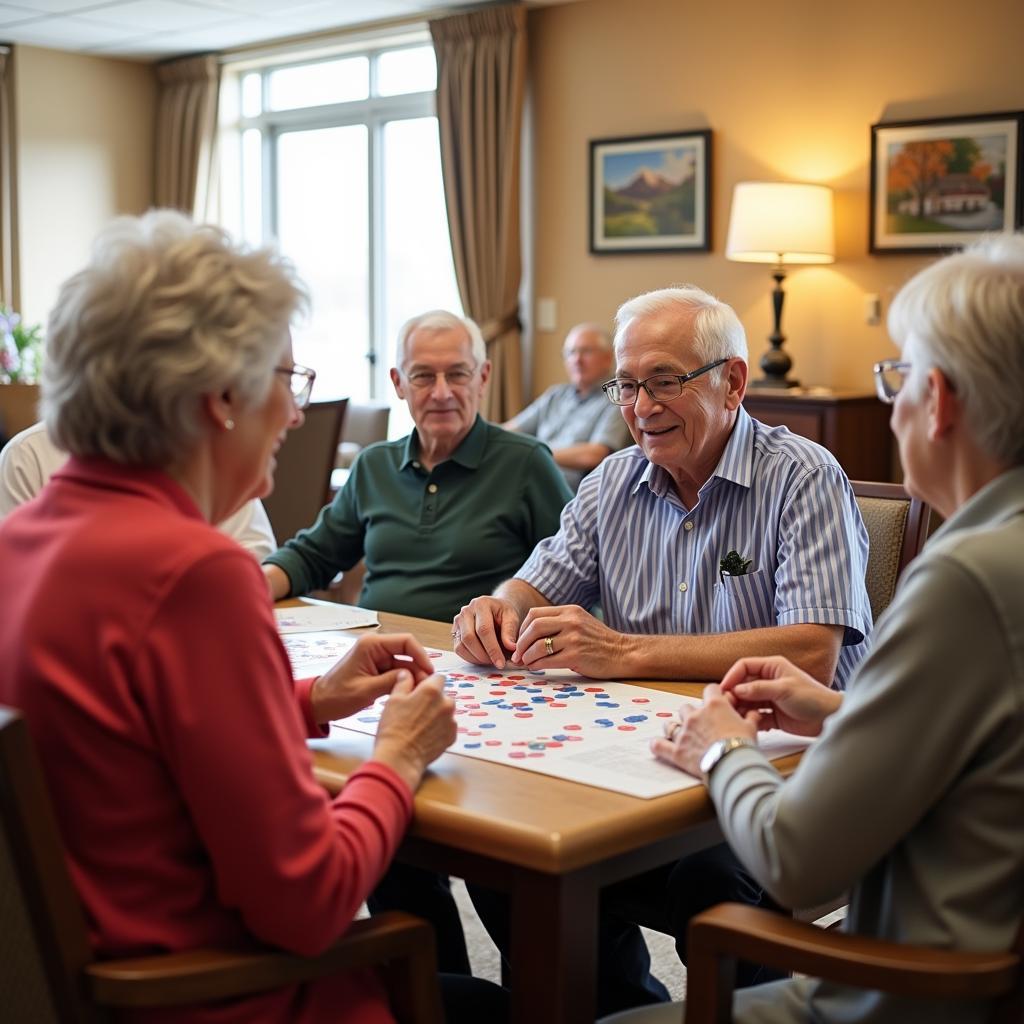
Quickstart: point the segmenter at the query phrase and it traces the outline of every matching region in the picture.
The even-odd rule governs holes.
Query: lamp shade
[[[735,185],[725,256],[733,261],[784,264],[821,264],[834,262],[833,196],[830,189],[823,185],[791,183],[746,182]]]

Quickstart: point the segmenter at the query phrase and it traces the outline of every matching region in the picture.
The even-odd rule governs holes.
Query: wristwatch
[[[735,736],[714,741],[704,753],[700,761],[699,766],[705,786],[709,785],[709,779],[713,770],[724,757],[732,751],[741,747],[756,747],[756,743],[745,737]]]

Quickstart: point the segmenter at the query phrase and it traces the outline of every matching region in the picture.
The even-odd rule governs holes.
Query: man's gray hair
[[[446,310],[432,310],[411,318],[404,323],[399,331],[396,347],[395,366],[400,369],[404,362],[407,340],[415,330],[420,329],[433,331],[462,330],[467,334],[471,344],[472,355],[478,367],[483,365],[487,360],[486,346],[479,327],[474,320],[467,317],[460,317]]]
[[[748,352],[745,331],[733,308],[695,285],[685,285],[646,292],[620,305],[615,317],[615,349],[620,347],[625,333],[632,321],[674,311],[682,318],[692,319],[694,353],[699,365],[705,365],[718,359],[738,357],[747,360]],[[723,367],[712,372],[716,381],[723,380]]]
[[[916,275],[899,291],[888,312],[889,333],[915,366],[906,385],[921,392],[928,368],[937,367],[950,381],[964,407],[967,427],[976,442],[991,457],[1011,465],[1024,465],[1024,243],[1024,235],[989,235],[962,251],[939,260]]]
[[[588,322],[584,322],[573,326],[567,334],[563,344],[563,353],[568,343],[569,339],[575,335],[585,334],[594,336],[597,340],[600,347],[609,351],[613,351],[613,346],[611,337],[608,331],[600,325]]]
[[[198,226],[177,211],[153,210],[141,217],[116,218],[96,239],[89,264],[63,284],[48,322],[41,407],[48,434],[59,447],[77,456],[104,456],[121,463],[165,467],[187,455],[204,433],[203,396],[232,391],[250,408],[264,399],[271,385],[273,367],[283,349],[291,316],[306,300],[289,264],[269,249],[254,250],[235,245],[219,227]]]

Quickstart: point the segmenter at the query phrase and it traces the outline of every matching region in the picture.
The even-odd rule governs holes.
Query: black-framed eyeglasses
[[[443,376],[447,384],[451,388],[465,387],[470,383],[476,373],[476,369],[457,368],[446,371],[434,371],[420,370],[407,375],[403,370],[403,375],[411,386],[416,389],[422,389],[433,387],[438,377]]]
[[[893,404],[904,384],[907,376],[911,369],[911,363],[895,359],[889,359],[874,363],[873,370],[877,395],[882,402],[888,404]]]
[[[290,367],[275,367],[273,372],[287,376],[289,380],[289,386],[292,396],[297,408],[301,410],[306,408],[309,403],[314,382],[316,378],[316,372],[309,368],[297,364]]]
[[[684,385],[728,361],[728,357],[714,361],[686,374],[657,374],[640,381],[627,378],[615,378],[601,385],[602,389],[611,402],[619,406],[633,406],[642,387],[653,402],[664,403],[672,401],[680,396]]]

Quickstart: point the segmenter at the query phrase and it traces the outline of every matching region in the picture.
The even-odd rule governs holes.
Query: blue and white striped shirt
[[[559,533],[540,542],[517,575],[554,604],[577,604],[589,608],[600,600],[606,624],[619,632],[649,634],[710,634],[801,623],[842,625],[846,627],[834,684],[841,689],[864,654],[872,621],[865,581],[868,536],[847,477],[829,451],[783,427],[768,428],[741,409],[720,461],[691,510],[684,506],[667,471],[650,463],[637,446],[609,456],[584,480],[576,498],[563,510]],[[752,563],[746,576],[720,577],[719,562],[732,549]]]

